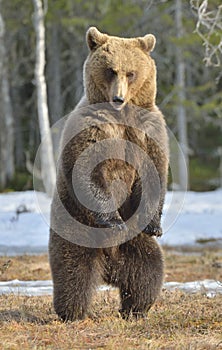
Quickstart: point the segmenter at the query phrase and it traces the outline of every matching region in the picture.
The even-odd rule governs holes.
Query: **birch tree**
[[[7,64],[6,50],[4,41],[5,37],[5,27],[3,18],[1,14],[1,0],[0,1],[0,136],[0,162],[1,166],[0,171],[0,187],[3,188],[6,186],[7,182],[13,178],[15,170],[14,161],[14,125],[10,94]]]
[[[44,16],[44,12],[42,4],[42,0],[33,0],[34,8],[34,24],[36,35],[36,55],[35,76],[37,91],[37,103],[39,124],[40,128],[41,142],[41,171],[43,183],[46,191],[49,196],[52,196],[55,183],[55,167],[53,155],[53,151],[52,140],[50,130],[49,117],[48,112],[47,97],[46,84],[44,72],[45,66],[45,35]]]

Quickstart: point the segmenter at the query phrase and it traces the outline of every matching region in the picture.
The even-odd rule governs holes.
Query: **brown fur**
[[[131,313],[135,316],[145,315],[154,302],[162,286],[163,274],[163,259],[161,250],[153,235],[161,235],[160,221],[166,188],[168,161],[168,144],[164,118],[155,104],[156,88],[156,71],[154,62],[148,53],[154,48],[155,38],[151,35],[147,35],[143,38],[125,39],[107,36],[92,28],[87,32],[87,40],[90,50],[84,69],[85,95],[68,119],[63,133],[57,179],[57,191],[53,199],[51,215],[51,227],[49,247],[50,262],[54,287],[54,307],[59,316],[65,320],[82,319],[88,312],[93,291],[96,286],[103,281],[118,287],[120,291],[122,316],[127,318]],[[143,231],[135,236],[132,226],[128,232],[125,223],[134,213],[139,204],[142,190],[137,169],[142,167],[140,154],[133,152],[133,159],[136,165],[136,169],[127,162],[129,156],[127,147],[120,149],[118,145],[112,150],[125,161],[114,159],[106,160],[98,165],[92,175],[90,182],[86,180],[84,167],[90,165],[90,159],[83,160],[80,186],[86,193],[92,186],[102,210],[111,196],[113,181],[123,181],[126,185],[125,192],[118,186],[114,196],[117,204],[124,202],[118,209],[112,212],[97,214],[81,205],[72,189],[72,169],[83,151],[96,144],[98,155],[101,151],[106,154],[106,150],[100,148],[100,140],[112,140],[119,139],[131,142],[148,154],[158,173],[160,184],[160,195],[158,208],[154,211],[147,196],[144,201],[145,214],[152,214],[152,220]],[[102,248],[90,248],[88,231],[75,232],[72,223],[69,219],[64,221],[63,206],[76,220],[86,225],[100,228],[109,227],[119,227],[120,236],[125,234],[132,239],[120,244],[115,244],[119,238],[118,234],[113,237],[99,237]],[[110,106],[90,106],[86,109],[80,107],[100,102],[111,102],[115,95],[124,96],[124,102],[119,111]],[[84,126],[76,136],[72,137],[74,130],[78,129],[78,123]],[[76,239],[83,239],[87,247],[75,244]],[[152,175],[148,163],[145,167],[145,172]],[[107,73],[106,69],[114,69],[114,77],[112,71]],[[146,108],[146,110],[138,110],[135,106]]]

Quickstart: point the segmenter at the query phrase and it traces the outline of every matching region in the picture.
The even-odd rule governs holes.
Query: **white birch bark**
[[[45,66],[45,34],[44,17],[44,13],[42,4],[42,0],[33,0],[34,8],[35,9],[34,16],[34,23],[36,35],[36,56],[35,77],[37,89],[37,101],[39,124],[40,128],[41,142],[41,170],[43,182],[46,192],[50,196],[52,196],[54,188],[56,176],[55,166],[54,162],[52,140],[50,130],[48,110],[47,99],[46,85],[44,72]]]

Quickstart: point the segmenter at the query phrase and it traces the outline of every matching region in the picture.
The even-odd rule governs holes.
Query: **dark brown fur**
[[[49,250],[50,262],[54,287],[54,305],[56,313],[64,320],[72,320],[84,318],[89,310],[93,291],[103,281],[119,288],[121,300],[121,314],[126,319],[131,313],[135,316],[145,315],[156,299],[161,288],[163,279],[163,259],[161,250],[153,235],[161,235],[160,221],[166,188],[168,161],[168,143],[164,119],[160,111],[155,106],[149,111],[141,111],[127,105],[120,111],[115,111],[109,107],[91,107],[74,111],[67,120],[61,144],[61,151],[57,177],[57,187],[58,193],[55,193],[52,204]],[[155,167],[159,177],[160,187],[158,208],[153,209],[150,205],[148,196],[144,204],[146,214],[152,212],[152,219],[141,233],[135,235],[133,226],[128,232],[124,222],[133,215],[139,204],[142,190],[139,176],[136,169],[142,167],[140,154],[134,153],[136,168],[128,163],[128,148],[120,149],[114,145],[114,153],[121,155],[125,162],[117,159],[106,160],[98,165],[92,175],[90,183],[85,180],[84,166],[90,164],[90,159],[86,158],[80,179],[80,186],[85,190],[87,199],[87,191],[92,185],[102,210],[106,202],[110,198],[112,182],[116,180],[122,180],[126,185],[127,196],[123,204],[116,210],[110,213],[96,213],[84,207],[77,199],[72,187],[72,168],[84,150],[93,145],[98,145],[98,155],[101,151],[99,141],[109,139],[113,140],[118,139],[130,141],[148,154]],[[76,220],[86,225],[100,228],[100,232],[105,227],[119,227],[119,233],[120,237],[125,234],[132,238],[120,244],[114,244],[119,239],[119,235],[107,238],[106,234],[99,238],[98,248],[90,248],[90,242],[91,238],[88,231],[77,232],[68,218],[64,220],[63,211],[64,207]],[[121,203],[125,195],[120,188],[115,194],[116,203]],[[72,137],[74,130],[78,129],[78,122],[81,130],[75,137]],[[79,239],[84,241],[86,246],[77,244]],[[149,173],[149,163],[144,168]]]
[[[120,311],[123,318],[128,318],[131,313],[136,317],[145,316],[147,312],[153,304],[157,297],[162,286],[163,276],[163,259],[161,250],[154,237],[142,234],[118,247],[101,249],[83,247],[73,244],[62,238],[55,233],[51,231],[50,242],[50,261],[54,286],[54,308],[59,317],[65,321],[85,318],[90,309],[91,299],[96,287],[103,281],[120,289],[121,307]]]

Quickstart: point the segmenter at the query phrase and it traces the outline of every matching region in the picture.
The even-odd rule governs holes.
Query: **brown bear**
[[[164,117],[155,104],[156,92],[156,69],[154,61],[150,56],[155,44],[155,37],[150,34],[143,37],[129,39],[110,36],[99,32],[96,28],[92,27],[87,31],[86,38],[90,52],[84,66],[84,82],[85,94],[66,122],[63,132],[57,170],[57,182],[51,209],[51,224],[49,246],[49,254],[54,290],[54,307],[59,317],[66,321],[84,318],[89,309],[93,291],[102,281],[119,288],[121,301],[121,314],[123,318],[144,316],[157,298],[163,282],[163,255],[155,237],[162,234],[160,222],[167,183],[168,161],[168,141]]]

